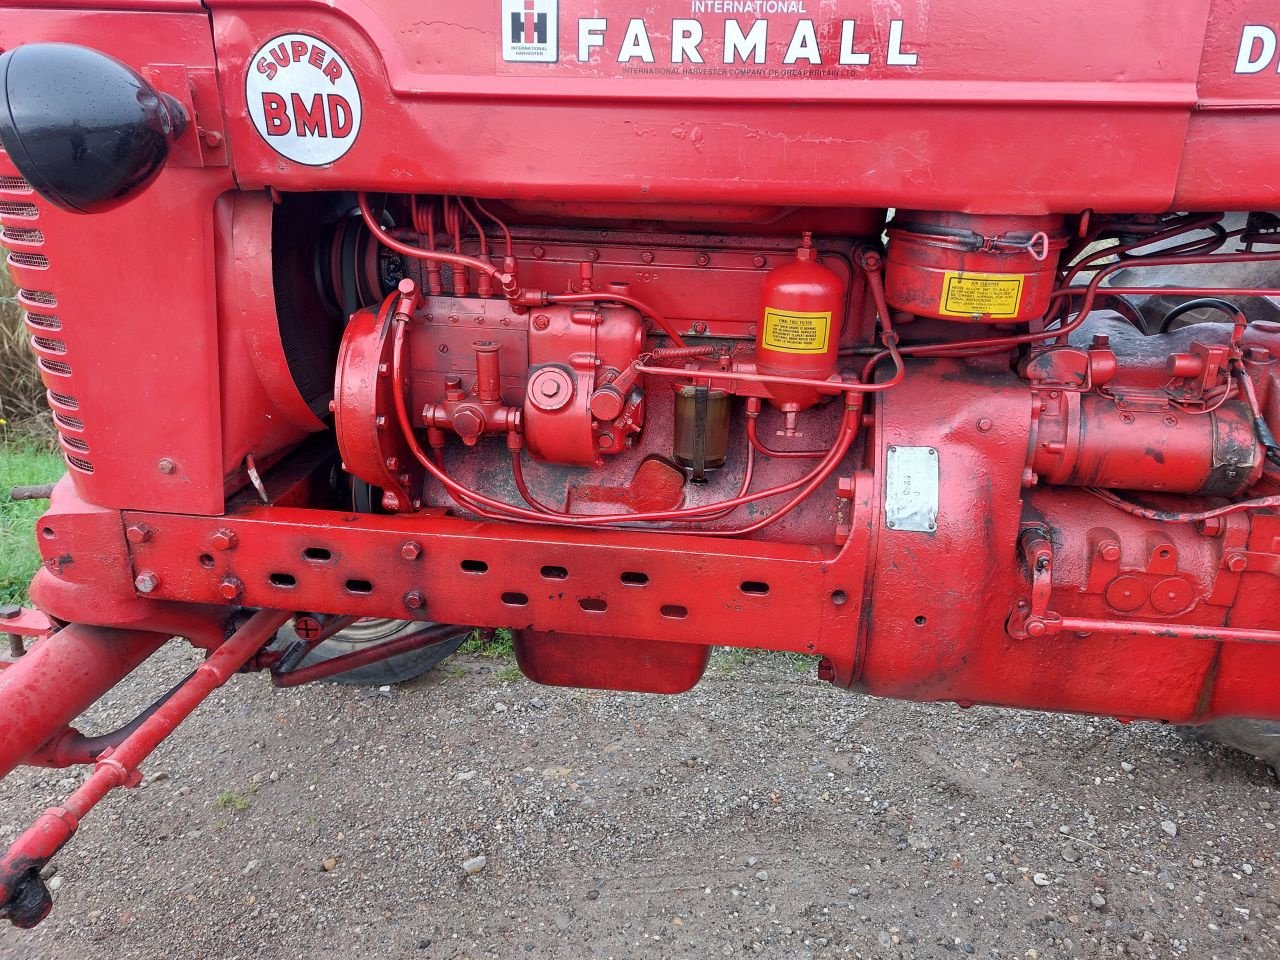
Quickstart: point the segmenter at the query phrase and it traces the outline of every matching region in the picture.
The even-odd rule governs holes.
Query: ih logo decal
[[[558,0],[502,0],[503,38],[503,59],[510,62],[555,62],[558,58]]]
[[[362,113],[360,96],[354,76],[346,63],[326,42],[305,34],[287,34],[268,41],[252,58],[246,81],[247,108],[256,129],[270,147],[281,155],[298,163],[314,166],[329,165],[343,156],[354,143],[360,128]]]

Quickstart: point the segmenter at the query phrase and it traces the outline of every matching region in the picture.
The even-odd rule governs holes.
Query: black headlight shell
[[[41,43],[19,46],[0,56],[0,142],[19,172],[43,198],[64,209],[82,213],[99,213],[116,207],[149,184],[164,166],[170,143],[182,134],[187,122],[185,111],[173,98],[159,92],[127,65],[97,50],[73,44]]]

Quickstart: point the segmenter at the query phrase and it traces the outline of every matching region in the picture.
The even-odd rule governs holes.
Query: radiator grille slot
[[[28,311],[25,315],[25,320],[29,326],[46,330],[57,330],[61,329],[61,322],[57,316],[47,314],[35,313]]]
[[[6,218],[0,225],[0,243],[8,248],[7,262],[15,271],[15,278],[31,283],[32,275],[22,276],[21,270],[49,270],[50,257],[30,250],[46,243],[46,237],[39,223],[44,206],[23,177],[0,175],[0,218]],[[44,289],[45,281],[40,278],[41,289],[22,287],[18,290],[18,303],[23,308],[25,325],[32,332],[31,343],[47,388],[54,377],[61,381],[72,377],[72,366],[62,358],[73,352],[74,338],[64,333],[62,316],[54,313],[58,298],[52,290]],[[47,394],[66,460],[70,468],[84,474],[93,474],[93,462],[81,455],[89,452],[89,443],[77,435],[84,431],[84,421],[69,412],[80,410],[80,402],[73,394],[48,390]],[[75,389],[71,380],[67,388]]]
[[[31,339],[37,348],[56,354],[65,354],[67,350],[65,342],[57,339],[40,336],[36,336]]]
[[[8,259],[9,263],[16,266],[37,269],[47,269],[49,265],[49,259],[43,255],[21,252],[10,252]]]
[[[56,297],[50,291],[38,290],[20,289],[18,293],[18,298],[20,302],[48,306],[52,306],[56,305]]]
[[[53,374],[60,376],[70,376],[72,371],[70,366],[64,362],[40,358],[38,363],[41,368]]]
[[[43,233],[37,228],[14,227],[6,224],[0,231],[0,239],[16,243],[37,244],[43,244],[45,239]]]

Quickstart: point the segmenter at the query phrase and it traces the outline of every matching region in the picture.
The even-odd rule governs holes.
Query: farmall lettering
[[[305,34],[290,34],[276,37],[262,46],[252,59],[246,81],[247,109],[257,131],[278,154],[299,163],[312,166],[331,164],[343,156],[354,143],[361,124],[361,102],[354,75],[344,60],[323,41]]]
[[[907,22],[901,18],[833,18],[826,2],[816,4],[823,9],[809,11],[810,0],[689,0],[688,16],[662,18],[651,13],[631,17],[575,16],[565,11],[563,50],[557,42],[557,0],[502,0],[504,62],[558,62],[564,65],[589,65],[596,72],[645,73],[793,75],[797,73],[842,75],[862,67],[908,68],[918,66],[919,58],[909,39]]]
[[[717,24],[718,32],[712,36],[702,19],[687,18],[651,26],[642,18],[632,18],[627,24],[617,47],[617,63],[658,64],[660,51],[669,65],[719,63],[728,66],[768,66],[770,50],[783,49],[779,66],[866,66],[872,62],[872,52],[859,46],[856,19],[841,20],[838,24],[817,24],[813,19],[801,18],[791,23],[774,22],[766,17],[745,22],[732,17]],[[595,51],[605,47],[609,22],[603,18],[584,18],[578,21],[578,62],[589,62]],[[916,66],[918,55],[903,48],[904,20],[890,20],[886,42],[880,61],[889,66]],[[839,35],[838,50],[819,40]],[[723,4],[695,2],[694,7],[717,7]],[[660,41],[656,46],[652,34],[669,42],[669,51]],[[784,4],[779,0],[779,6],[804,8],[802,4]],[[705,48],[715,48],[710,58]]]

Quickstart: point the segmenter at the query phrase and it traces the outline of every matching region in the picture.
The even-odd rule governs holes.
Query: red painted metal
[[[120,681],[170,638],[166,635],[74,625],[31,645],[24,655],[0,670],[0,701],[13,708],[5,724],[0,727],[0,774],[7,774]]]
[[[200,703],[238,671],[262,646],[269,642],[290,614],[265,609],[257,613],[204,662],[159,709],[116,747],[99,757],[90,778],[59,805],[45,810],[0,859],[0,900],[6,916],[18,927],[32,927],[46,916],[52,904],[39,873],[42,867],[75,834],[81,821],[110,790],[123,786],[136,786],[140,781],[139,765]],[[30,888],[38,886],[44,895],[35,895]],[[151,653],[162,639],[145,652]]]
[[[136,724],[64,811],[48,813],[2,862],[0,887],[16,920],[39,919],[41,891],[27,881],[108,787],[127,781],[165,724],[241,665],[299,683],[412,648],[432,631],[300,671],[296,656],[357,616],[514,629],[520,667],[539,682],[672,693],[698,682],[713,644],[813,654],[826,680],[879,695],[1086,712],[1191,723],[1232,715],[1280,719],[1275,581],[1280,574],[1280,324],[1252,317],[1257,298],[1280,296],[1274,220],[1224,220],[1222,209],[1273,210],[1280,157],[1280,25],[1262,0],[1092,4],[1086,12],[1046,0],[939,0],[907,9],[883,0],[745,15],[662,0],[621,16],[612,3],[560,0],[540,31],[536,8],[516,32],[497,4],[445,5],[427,21],[408,0],[104,0],[0,8],[0,47],[50,40],[91,45],[129,64],[193,117],[156,181],[107,215],[80,218],[50,207],[0,155],[0,231],[69,468],[36,528],[44,564],[10,633],[47,635],[0,672],[0,712],[24,718],[0,734],[0,766],[88,760],[103,744],[67,728],[77,713],[170,635],[212,652],[208,669]],[[1161,332],[1137,299],[1243,298],[1244,313]],[[246,609],[297,614],[302,647],[265,649],[284,613],[259,614],[230,642],[229,628]]]

